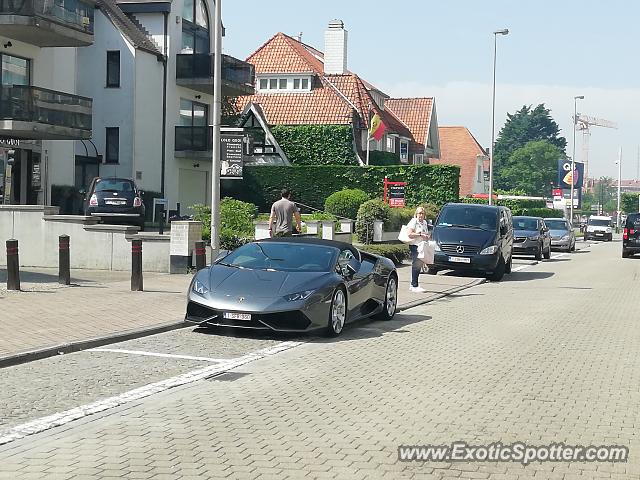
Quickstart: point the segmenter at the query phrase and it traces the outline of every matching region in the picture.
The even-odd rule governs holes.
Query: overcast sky
[[[342,19],[348,32],[348,68],[393,97],[435,96],[439,126],[462,125],[468,127],[483,146],[489,146],[491,131],[491,89],[493,50],[493,31],[508,27],[510,35],[498,37],[496,104],[496,136],[507,115],[526,105],[546,104],[568,142],[567,154],[572,155],[572,123],[574,96],[585,95],[585,100],[578,100],[578,113],[617,122],[618,129],[592,127],[589,145],[589,175],[617,177],[618,148],[622,147],[622,179],[633,179],[638,177],[640,134],[640,64],[638,60],[640,3],[635,0],[538,0],[532,3],[513,0],[458,0],[440,1],[396,0],[392,2],[352,0],[326,0],[315,2],[285,0],[245,2],[222,0],[222,16],[226,31],[223,43],[225,52],[243,60],[278,31],[294,36],[302,32],[302,41],[324,51],[324,32],[331,19]],[[584,159],[582,132],[576,134],[576,160]]]

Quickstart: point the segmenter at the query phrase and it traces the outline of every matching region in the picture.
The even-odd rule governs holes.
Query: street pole
[[[211,209],[211,239],[212,259],[216,258],[220,249],[219,237],[220,215],[220,134],[221,112],[221,59],[222,49],[221,0],[215,0],[214,30],[215,42],[214,48],[213,95],[213,109],[212,160]]]
[[[575,174],[575,162],[576,136],[577,114],[577,99],[584,99],[584,95],[574,96],[574,105],[573,128],[573,150],[571,164],[571,177],[570,200],[570,224],[573,225],[574,203],[574,196]]]
[[[619,233],[620,225],[620,217],[621,213],[620,209],[621,197],[621,161],[622,149],[623,148],[619,147],[618,158],[618,175],[617,198],[617,204],[616,227],[616,233]]]
[[[491,138],[489,157],[489,185],[488,204],[492,206],[493,202],[492,196],[493,194],[493,161],[495,138],[495,97],[496,75],[497,45],[497,34],[506,35],[510,32],[507,28],[502,30],[494,31],[494,43],[493,66],[492,100]]]

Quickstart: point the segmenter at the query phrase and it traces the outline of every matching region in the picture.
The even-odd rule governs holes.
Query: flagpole
[[[366,166],[369,166],[369,158],[370,144],[370,140],[371,138],[369,134],[368,133],[367,143],[366,160]]]

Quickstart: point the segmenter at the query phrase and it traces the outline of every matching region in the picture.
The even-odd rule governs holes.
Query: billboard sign
[[[574,162],[574,171],[571,173],[571,161],[566,159],[562,160],[558,160],[558,184],[561,189],[571,189],[571,184],[573,181],[573,189],[580,189],[583,185],[583,180],[584,164],[579,162]]]
[[[242,178],[243,174],[243,162],[244,140],[243,135],[229,135],[225,134],[220,137],[221,178]]]

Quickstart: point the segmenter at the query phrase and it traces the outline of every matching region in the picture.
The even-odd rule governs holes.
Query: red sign
[[[405,207],[405,192],[406,182],[391,182],[387,180],[387,176],[384,179],[384,186],[383,197],[384,201],[388,203],[390,207],[394,207],[399,208]]]
[[[553,190],[552,188],[552,196],[555,197],[562,197],[563,194],[562,189],[558,188],[554,188]]]

